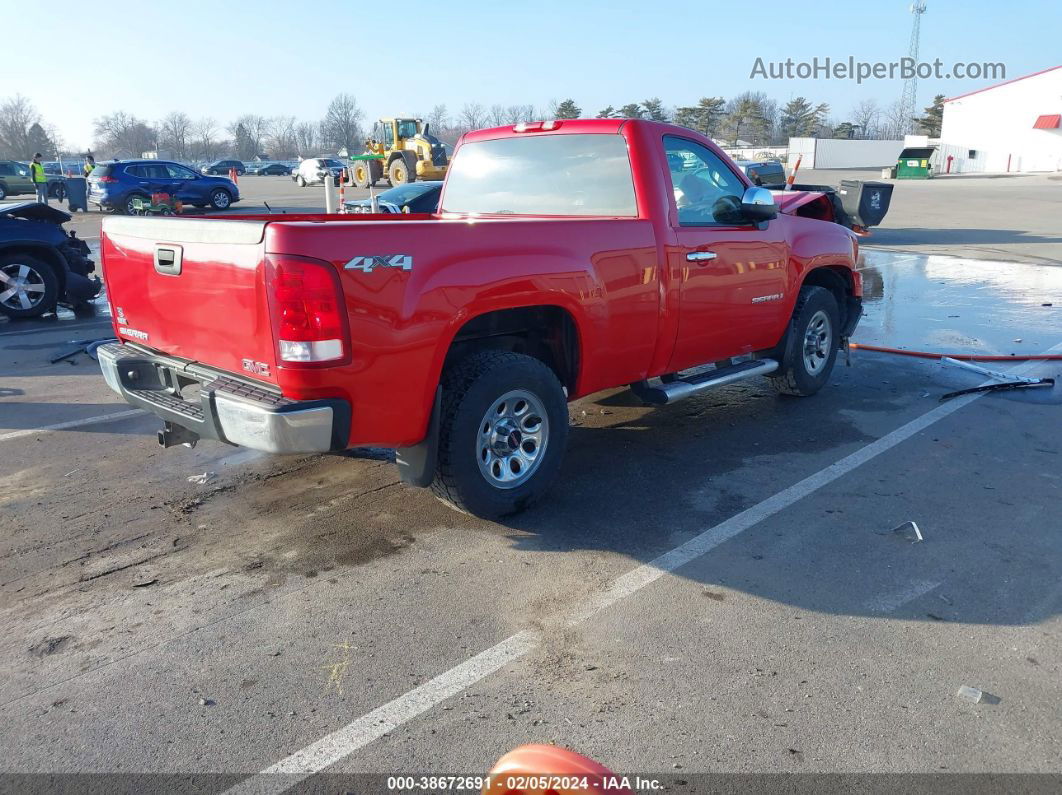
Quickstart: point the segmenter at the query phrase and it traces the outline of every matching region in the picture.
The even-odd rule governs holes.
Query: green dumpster
[[[935,151],[935,147],[909,147],[902,150],[898,158],[895,173],[895,179],[928,179],[932,177],[932,169],[929,161]]]

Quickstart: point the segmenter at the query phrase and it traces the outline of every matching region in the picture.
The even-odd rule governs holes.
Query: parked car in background
[[[246,168],[243,162],[238,160],[218,160],[202,168],[201,173],[205,175],[222,175],[227,176],[233,168],[238,176],[243,176],[246,172]]]
[[[338,179],[346,167],[343,163],[333,158],[307,158],[300,163],[297,170],[292,173],[292,179],[301,187],[314,184],[323,184],[325,178],[330,172],[334,180]]]
[[[89,246],[72,232],[67,233],[61,225],[72,218],[61,210],[33,201],[0,203],[0,312],[10,317],[35,317],[53,310],[59,302],[75,308],[97,296],[101,289],[101,281],[92,274],[96,265],[89,257]]]
[[[737,160],[736,163],[754,185],[762,186],[780,184],[784,183],[787,178],[783,164],[778,161],[751,161]]]
[[[8,160],[0,160],[0,201],[9,196],[24,194],[35,194],[35,189],[31,179],[29,167],[24,163]]]
[[[379,213],[433,213],[437,210],[443,184],[442,180],[409,183],[384,191],[376,196]],[[344,206],[349,213],[372,213],[371,200],[367,199],[345,201]]]
[[[240,199],[238,187],[229,179],[198,174],[181,164],[157,160],[129,160],[100,163],[88,178],[89,191],[87,200],[101,209],[131,214],[135,208],[134,199],[147,200],[154,193],[174,193],[182,204],[203,208],[209,206],[215,210],[225,210]]]
[[[247,173],[253,175],[261,176],[268,175],[289,175],[293,172],[290,167],[280,163],[270,163],[268,164],[262,164],[251,166]]]

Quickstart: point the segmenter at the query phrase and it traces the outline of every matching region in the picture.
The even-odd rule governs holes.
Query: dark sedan
[[[251,166],[248,172],[249,174],[261,176],[266,175],[290,175],[292,171],[291,167],[278,163],[272,163],[256,166]]]
[[[438,207],[443,181],[419,181],[392,188],[377,195],[379,213],[434,213]],[[372,213],[372,208],[370,199],[345,201],[344,205],[348,213]]]

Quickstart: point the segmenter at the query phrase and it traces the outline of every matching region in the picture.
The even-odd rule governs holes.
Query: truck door
[[[669,248],[668,265],[671,278],[680,282],[679,329],[669,368],[671,372],[774,346],[785,303],[788,250],[782,225],[771,221],[763,231],[740,217],[740,202],[746,186],[728,164],[708,148],[693,140],[667,135],[663,139],[675,201],[672,224],[677,245]]]

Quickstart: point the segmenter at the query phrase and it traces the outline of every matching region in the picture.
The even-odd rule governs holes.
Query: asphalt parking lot
[[[524,742],[551,742],[577,749],[620,771],[658,778],[675,792],[706,792],[705,773],[1051,773],[1055,778],[1025,780],[1029,790],[1057,785],[1062,769],[1062,534],[1062,389],[939,401],[944,392],[979,382],[935,362],[855,350],[824,392],[811,399],[782,399],[757,379],[662,408],[646,408],[622,389],[572,403],[569,454],[550,501],[498,524],[467,517],[400,483],[386,450],[327,457],[272,457],[212,443],[163,451],[155,441],[156,420],[117,401],[87,356],[49,363],[70,341],[106,336],[110,325],[101,302],[98,317],[0,324],[0,714],[5,772],[162,774],[194,791],[278,791],[323,772],[322,791],[387,792],[380,774],[484,773],[502,753]],[[986,181],[972,193],[966,180],[898,184],[889,217],[863,252],[868,312],[854,340],[863,344],[1004,355],[1062,350],[1062,236],[1057,223],[1060,183],[1037,176]],[[238,212],[323,207],[321,188],[298,188],[286,177],[243,177]],[[100,214],[89,212],[70,224],[87,240],[98,239]],[[990,694],[976,705],[955,696],[963,684]],[[1058,375],[1056,362],[1015,366],[1030,374]],[[916,521],[923,541],[892,530]]]

